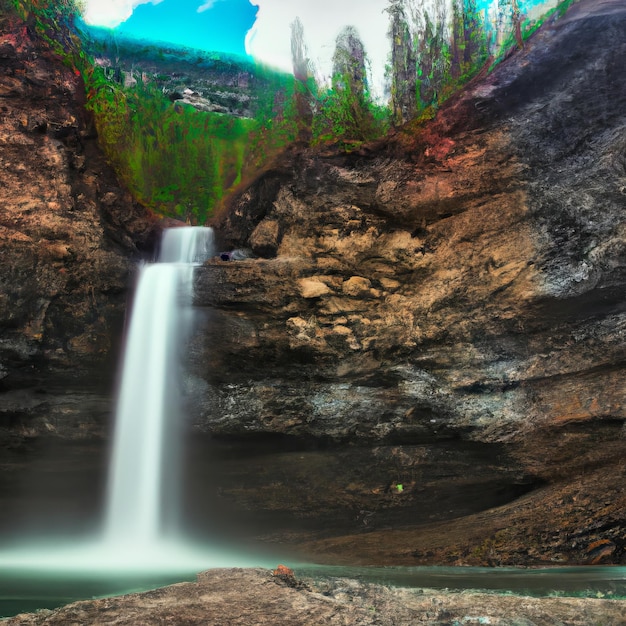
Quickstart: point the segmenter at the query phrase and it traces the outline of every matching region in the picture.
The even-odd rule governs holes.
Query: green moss
[[[241,179],[246,150],[250,134],[258,128],[255,120],[199,111],[188,105],[170,102],[158,89],[149,85],[141,85],[133,89],[123,89],[97,77],[99,71],[95,71],[90,82],[89,106],[94,112],[101,143],[130,190],[140,201],[160,214],[178,217],[194,223],[204,223],[226,191]]]

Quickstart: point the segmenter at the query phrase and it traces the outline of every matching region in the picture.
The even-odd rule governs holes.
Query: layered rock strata
[[[593,560],[593,541],[608,540],[611,563],[623,559],[622,490],[611,487],[623,480],[625,402],[626,162],[626,86],[620,61],[626,54],[626,10],[620,2],[581,2],[574,5],[563,19],[547,25],[519,51],[450,101],[428,125],[405,127],[388,139],[352,152],[295,149],[272,165],[235,197],[228,212],[216,222],[226,245],[252,248],[261,258],[236,262],[210,261],[196,276],[196,304],[207,311],[211,327],[195,338],[190,386],[196,400],[197,428],[226,436],[284,435],[330,442],[406,445],[460,438],[477,442],[505,444],[521,477],[552,485],[579,484],[590,524],[598,524],[593,534],[577,543],[575,529],[562,530],[550,549],[538,539],[525,560]],[[576,502],[547,490],[534,501],[566,526]],[[483,538],[514,522],[514,513],[493,530],[482,529]],[[415,550],[417,558],[426,558],[427,548]],[[469,547],[456,555],[470,559]]]
[[[0,16],[0,429],[5,433],[28,435],[53,432],[70,436],[88,435],[108,418],[112,379],[133,263],[153,246],[154,221],[121,187],[97,146],[97,138],[84,107],[84,86],[80,78],[61,61],[34,31],[30,22],[25,24],[7,12]]]

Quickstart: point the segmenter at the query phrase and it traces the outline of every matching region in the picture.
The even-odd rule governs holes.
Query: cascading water
[[[174,455],[175,442],[167,436],[179,412],[178,391],[180,387],[178,379],[180,348],[185,344],[191,319],[189,310],[192,293],[193,267],[213,254],[213,232],[211,228],[191,227],[165,230],[158,262],[144,266],[140,271],[126,344],[116,416],[115,434],[111,460],[105,518],[105,540],[118,545],[123,542],[136,548],[154,544],[164,536],[164,506],[173,501],[175,495],[164,493],[164,477],[176,471],[175,465],[169,463]],[[165,440],[171,454],[167,454]]]
[[[177,510],[179,503],[175,491],[178,486],[177,425],[185,418],[180,399],[182,355],[194,322],[191,306],[194,268],[213,253],[213,230],[201,226],[165,230],[158,261],[140,268],[124,353],[103,523],[100,535],[90,540],[59,543],[52,538],[26,539],[26,544],[0,550],[0,583],[6,586],[7,575],[32,600],[41,593],[36,605],[23,604],[16,590],[8,606],[48,606],[52,578],[65,590],[69,587],[76,598],[105,593],[120,593],[128,589],[150,588],[194,576],[199,571],[212,567],[259,566],[266,560],[250,553],[242,554],[220,545],[217,538],[209,544],[191,543],[165,523],[167,514]],[[0,591],[0,616],[5,599]]]
[[[0,550],[0,616],[64,604],[72,600],[151,588],[194,577],[200,570],[215,567],[242,567],[275,566],[277,554],[270,558],[248,551],[242,553],[216,546],[220,539],[214,538],[210,544],[191,544],[178,534],[166,532],[164,512],[177,506],[175,494],[164,488],[164,484],[177,484],[174,426],[184,414],[179,402],[181,351],[186,344],[193,319],[191,305],[194,266],[212,253],[212,231],[203,227],[166,230],[158,262],[141,267],[129,327],[116,415],[116,423],[102,536],[81,542],[59,543],[53,536]],[[473,568],[419,568],[387,569],[312,569],[311,574],[346,575],[406,586],[469,586],[477,588],[562,588],[568,583],[572,589],[624,590],[622,568],[595,568],[559,570],[555,582],[544,582],[550,571],[489,570]]]

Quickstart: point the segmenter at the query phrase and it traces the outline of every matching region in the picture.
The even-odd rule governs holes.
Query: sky
[[[385,64],[389,53],[390,45],[387,39],[388,17],[383,11],[389,0],[86,0],[85,21],[92,25],[114,28],[116,32],[130,36],[165,41],[203,49],[250,55],[259,61],[288,72],[292,71],[290,40],[290,25],[298,16],[304,25],[305,42],[319,78],[330,78],[336,37],[346,25],[356,26],[371,63],[373,89],[382,94]]]
[[[288,72],[292,71],[290,40],[290,25],[298,16],[304,27],[305,42],[318,79],[329,80],[332,70],[332,60],[336,37],[346,25],[355,26],[365,47],[371,67],[370,87],[374,95],[381,99],[384,93],[384,74],[390,51],[390,43],[388,38],[389,16],[384,10],[389,4],[389,0],[86,0],[85,21],[93,25],[114,28],[118,33],[134,37],[164,41],[207,50],[249,55],[262,62]],[[558,0],[519,0],[520,7],[527,12],[538,5],[544,10],[556,4]],[[496,5],[497,0],[478,0],[478,6]],[[420,3],[429,4],[434,0],[413,0]]]

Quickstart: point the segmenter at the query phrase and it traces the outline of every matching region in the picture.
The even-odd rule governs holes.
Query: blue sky
[[[115,30],[120,34],[140,38],[146,38],[180,44],[185,46],[245,55],[245,38],[255,21],[258,8],[246,0],[221,0],[211,3],[194,0],[163,0],[157,4],[148,3],[137,6],[131,16]]]
[[[343,27],[350,25],[356,28],[364,45],[370,62],[371,76],[370,86],[376,95],[381,96],[384,91],[386,65],[391,50],[388,37],[389,17],[385,10],[389,5],[389,0],[85,0],[85,21],[92,25],[114,28],[118,33],[140,38],[175,43],[211,51],[219,51],[243,55],[247,53],[257,60],[285,71],[291,71],[290,24],[298,17],[303,23],[305,40],[310,58],[321,81],[329,82],[336,37]],[[540,7],[544,11],[556,4],[558,0],[518,0],[522,12],[528,14]],[[452,0],[406,0],[414,6],[428,6]],[[478,6],[496,8],[499,0],[477,0]]]

